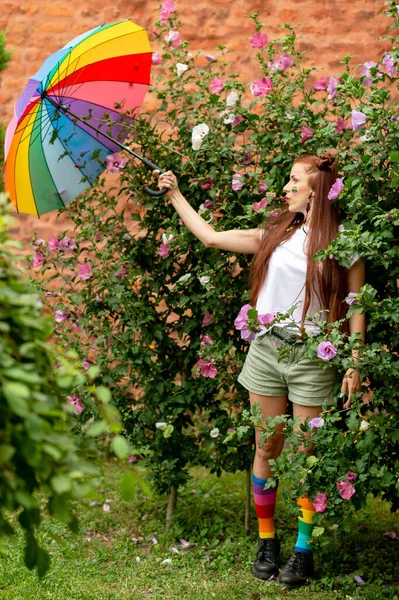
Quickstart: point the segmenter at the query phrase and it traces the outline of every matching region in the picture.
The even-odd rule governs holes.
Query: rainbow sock
[[[261,479],[252,474],[253,483],[254,499],[256,512],[259,523],[259,538],[275,538],[274,516],[275,510],[278,484],[278,480],[274,478],[265,479]],[[265,484],[271,481],[275,481],[276,483],[275,487],[264,489]]]
[[[307,553],[312,553],[312,550],[310,540],[314,526],[313,523],[313,517],[316,511],[312,503],[310,503],[307,497],[298,498],[298,503],[301,508],[302,516],[298,518],[298,535],[295,547],[295,551]]]

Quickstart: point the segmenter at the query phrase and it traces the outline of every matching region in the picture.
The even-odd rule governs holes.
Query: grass
[[[45,517],[39,534],[40,542],[51,554],[51,568],[45,578],[39,580],[35,572],[28,571],[23,564],[22,537],[20,532],[6,543],[6,556],[0,560],[0,600],[214,600],[279,600],[285,598],[313,600],[382,599],[399,600],[398,542],[382,535],[385,531],[398,529],[398,518],[380,501],[371,501],[367,509],[358,514],[358,521],[347,535],[343,546],[337,545],[332,538],[316,555],[317,579],[305,588],[291,592],[285,591],[275,582],[261,582],[251,575],[251,566],[256,548],[257,524],[254,510],[251,517],[251,536],[243,537],[245,474],[224,474],[219,480],[202,469],[194,469],[191,483],[180,493],[173,528],[164,532],[166,498],[148,500],[139,489],[131,502],[122,501],[119,494],[119,481],[124,472],[135,467],[111,461],[105,465],[101,491],[97,493],[96,505],[90,507],[90,500],[85,500],[76,508],[80,521],[80,534],[72,534],[60,523]],[[287,517],[284,504],[279,502],[277,524],[282,544],[282,565],[290,554],[296,537],[296,523]],[[188,549],[174,553],[170,547],[179,547],[181,537],[191,542]],[[359,587],[353,577],[359,575],[367,582]],[[159,543],[155,544],[148,539],[155,534]],[[104,512],[103,504],[110,504],[110,512]]]

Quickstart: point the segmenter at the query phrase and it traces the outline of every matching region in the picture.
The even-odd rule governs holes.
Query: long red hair
[[[309,174],[309,185],[314,192],[312,203],[311,227],[308,231],[307,246],[307,268],[305,286],[305,297],[302,315],[302,328],[312,300],[317,298],[322,308],[328,310],[327,321],[331,322],[339,320],[346,316],[347,309],[344,300],[348,292],[347,269],[341,266],[333,259],[320,262],[311,259],[317,251],[327,248],[338,233],[339,223],[339,205],[337,201],[331,202],[328,198],[328,193],[338,177],[333,157],[327,153],[319,156],[311,155],[304,155],[297,158],[293,164],[301,163]],[[274,218],[270,218],[264,226],[266,230],[258,250],[254,257],[250,271],[251,295],[251,305],[255,306],[263,283],[267,274],[270,258],[276,247],[283,242],[289,239],[304,222],[303,213],[290,213],[287,208]],[[348,324],[346,320],[341,328],[342,333],[349,333]]]

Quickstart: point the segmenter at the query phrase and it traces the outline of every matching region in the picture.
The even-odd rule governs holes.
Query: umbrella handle
[[[154,190],[147,186],[144,186],[142,190],[152,197],[160,197],[166,194],[169,190],[168,188],[164,188],[156,190]],[[150,170],[155,171],[159,171],[161,175],[165,172],[156,165],[144,157],[140,157],[140,159],[146,167]]]

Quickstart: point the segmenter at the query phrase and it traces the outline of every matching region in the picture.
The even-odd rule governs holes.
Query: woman
[[[319,249],[325,249],[340,231],[338,203],[328,200],[329,191],[337,178],[333,157],[328,154],[301,156],[295,160],[287,183],[284,189],[288,208],[270,222],[267,232],[260,228],[245,230],[216,231],[192,208],[179,191],[175,175],[171,171],[159,176],[159,188],[169,188],[167,195],[185,224],[206,247],[255,255],[251,269],[251,304],[257,308],[258,314],[273,313],[285,313],[293,305],[298,303],[292,315],[297,327],[288,321],[262,328],[253,341],[238,380],[249,392],[251,406],[258,402],[265,418],[285,414],[288,401],[292,402],[293,415],[303,421],[319,416],[324,401],[332,402],[332,391],[336,376],[335,368],[321,369],[318,359],[304,359],[299,338],[301,328],[305,327],[309,336],[320,332],[316,324],[305,321],[305,316],[321,311],[319,319],[335,321],[344,317],[347,309],[344,299],[351,292],[359,292],[365,281],[365,264],[354,256],[346,269],[333,260],[318,262],[311,259]],[[275,534],[274,517],[278,480],[274,478],[268,461],[280,456],[284,441],[281,430],[274,435],[260,448],[258,444],[260,431],[256,430],[256,451],[253,469],[254,501],[259,523],[258,549],[253,568],[254,576],[264,580],[278,576],[279,542]],[[292,556],[279,576],[279,581],[290,589],[304,585],[313,574],[313,555],[310,541],[313,527],[312,520],[315,510],[311,502],[306,497],[299,500],[301,512],[298,522],[298,536]],[[352,395],[360,390],[359,372],[350,368],[345,374],[341,389],[341,395],[349,393],[345,407],[349,406]],[[348,333],[360,332],[364,340],[365,330],[364,316],[355,313],[344,327]],[[277,362],[277,345],[295,343],[295,359]],[[309,447],[301,449],[310,454]],[[359,355],[354,351],[354,360]]]

